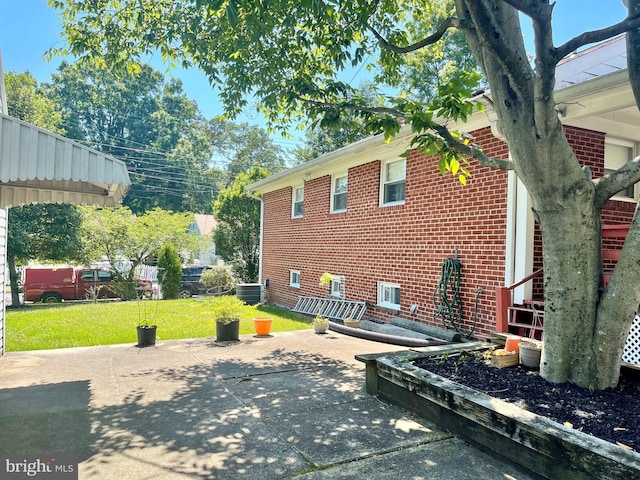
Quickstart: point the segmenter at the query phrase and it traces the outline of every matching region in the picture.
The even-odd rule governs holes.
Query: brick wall
[[[266,292],[266,301],[291,307],[300,295],[327,296],[329,292],[319,287],[319,277],[326,272],[344,277],[344,295],[346,299],[367,301],[370,305],[364,317],[383,322],[396,315],[435,325],[433,295],[440,277],[443,260],[458,253],[462,267],[463,329],[470,330],[476,320],[475,336],[487,336],[495,327],[495,287],[504,285],[506,230],[507,173],[494,169],[483,168],[473,159],[470,164],[471,178],[466,186],[462,186],[450,175],[441,176],[437,169],[437,160],[413,152],[407,159],[405,205],[379,208],[380,173],[381,163],[375,160],[350,169],[348,173],[348,207],[345,213],[330,214],[331,176],[326,176],[305,182],[304,218],[291,219],[291,187],[264,194],[265,209],[263,253],[263,278],[270,282]],[[567,135],[582,163],[590,165],[595,177],[603,172],[604,134],[568,127]],[[401,288],[401,313],[376,308],[377,281],[399,284]],[[508,158],[507,145],[493,137],[488,128],[473,133],[489,156]],[[603,217],[625,222],[628,208],[623,202],[611,202]],[[301,271],[301,289],[289,287],[289,270]],[[536,269],[541,266],[541,239],[537,233],[534,252]],[[534,293],[542,296],[542,285],[540,280],[534,284]],[[419,305],[415,315],[409,311],[413,304]],[[475,311],[475,302],[478,288],[482,288]]]
[[[496,286],[503,283],[504,274],[506,210],[506,172],[483,168],[473,160],[470,167],[473,176],[465,187],[450,175],[442,177],[437,170],[437,160],[427,158],[414,152],[407,159],[405,205],[379,208],[380,162],[375,161],[350,169],[348,173],[348,207],[345,213],[330,214],[331,177],[327,176],[305,182],[304,218],[291,219],[291,187],[264,194],[265,209],[263,255],[263,277],[271,283],[266,290],[267,301],[288,306],[294,305],[299,295],[328,295],[318,284],[321,274],[327,272],[344,277],[345,298],[366,301],[373,305],[377,304],[377,281],[400,284],[401,288],[401,316],[433,324],[433,294],[440,276],[443,260],[454,256],[456,249],[462,265],[463,328],[470,329],[473,320],[476,289],[482,287],[477,316],[479,333],[488,334],[493,328],[495,312],[493,293]],[[492,137],[488,128],[474,133],[489,155],[507,158],[506,145]],[[372,306],[367,311],[366,318],[382,321],[399,314]],[[301,289],[289,288],[289,273],[292,269],[301,271]],[[418,304],[417,314],[408,313],[412,304]]]

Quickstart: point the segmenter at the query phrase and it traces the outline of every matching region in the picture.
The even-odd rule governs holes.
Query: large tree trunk
[[[554,50],[550,28],[545,29],[545,18],[551,19],[552,5],[542,2],[530,6],[540,21],[534,23],[536,55],[535,70],[531,68],[523,43],[518,14],[508,3],[489,0],[456,0],[458,15],[471,21],[477,28],[465,30],[465,35],[474,55],[485,73],[490,86],[493,105],[510,151],[514,170],[527,188],[542,233],[545,299],[545,319],[544,346],[541,369],[542,376],[552,382],[571,382],[581,386],[601,389],[616,385],[618,381],[622,348],[640,295],[640,236],[640,221],[635,220],[610,284],[601,296],[601,210],[603,201],[596,185],[581,167],[567,139],[555,108],[554,93],[556,60],[550,53]]]
[[[9,272],[11,293],[12,297],[12,306],[20,306],[21,304],[19,294],[18,274],[17,273],[15,258],[13,255],[7,255],[7,263]]]
[[[594,348],[596,367],[596,388],[605,388],[615,386],[618,380],[621,363],[622,352],[628,336],[630,328],[640,301],[640,214],[637,206],[632,223],[619,259],[610,281],[598,305],[596,324],[594,334]]]
[[[565,205],[553,211],[540,212],[538,216],[543,239],[544,290],[545,304],[544,347],[541,364],[541,375],[551,382],[570,382],[585,386],[592,386],[595,372],[595,358],[593,349],[596,320],[596,308],[598,301],[598,287],[601,273],[600,214],[588,207],[593,204],[578,205],[568,197]]]

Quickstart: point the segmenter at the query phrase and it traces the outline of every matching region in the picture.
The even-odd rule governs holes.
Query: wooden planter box
[[[375,394],[412,410],[461,438],[492,451],[537,474],[549,479],[616,479],[627,480],[640,477],[640,454],[564,426],[558,423],[411,365],[409,361],[434,355],[440,355],[446,351],[461,351],[460,345],[454,350],[447,346],[429,348],[429,353],[409,351],[378,355],[361,355],[355,357],[366,364],[366,384],[368,393]]]

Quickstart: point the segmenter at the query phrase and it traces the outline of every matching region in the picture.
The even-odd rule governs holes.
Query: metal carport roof
[[[105,206],[114,206],[120,203],[130,184],[130,180],[125,164],[121,161],[73,141],[12,117],[0,113],[0,208],[33,203],[58,203],[91,204]]]

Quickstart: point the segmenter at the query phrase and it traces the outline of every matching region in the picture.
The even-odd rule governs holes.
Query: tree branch
[[[428,45],[434,44],[440,40],[449,28],[470,28],[471,26],[469,21],[453,17],[446,20],[441,24],[436,32],[413,44],[402,47],[395,45],[386,40],[374,27],[367,23],[367,28],[375,37],[383,48],[391,51],[397,54],[406,54],[420,49]]]
[[[473,157],[477,159],[482,166],[493,168],[498,168],[502,170],[513,170],[513,163],[509,160],[500,159],[487,156],[479,147],[468,145],[454,137],[448,129],[441,125],[435,125],[431,128],[446,141],[451,148],[469,157]]]
[[[502,170],[513,170],[513,165],[511,161],[487,156],[479,147],[468,145],[454,137],[451,133],[444,125],[432,124],[429,128],[436,132],[440,137],[446,141],[450,148],[466,156],[476,158],[482,166],[493,168],[498,168]],[[402,111],[386,107],[378,107],[362,106],[350,103],[336,104],[329,103],[308,99],[298,96],[297,98],[302,102],[325,110],[338,108],[372,114],[384,114],[403,119],[407,119],[407,117]]]
[[[356,104],[347,102],[343,103],[329,103],[305,98],[298,95],[296,98],[302,102],[324,110],[329,110],[341,108],[354,111],[373,114],[384,114],[399,118],[405,118],[404,113],[399,110],[387,107],[376,107],[356,105]]]
[[[640,155],[620,168],[604,176],[594,180],[596,188],[596,202],[600,207],[618,192],[631,186],[640,180]]]
[[[599,30],[589,31],[584,33],[573,38],[564,44],[556,48],[555,55],[556,63],[582,46],[602,41],[613,37],[622,33],[627,32],[640,27],[640,15],[636,15],[611,26]]]
[[[533,80],[533,72],[528,62],[524,48],[524,44],[521,39],[513,40],[513,29],[500,23],[497,18],[492,6],[487,7],[486,2],[481,2],[477,0],[465,0],[466,9],[470,17],[470,21],[476,25],[483,25],[483,28],[474,31],[480,48],[486,58],[482,63],[486,73],[490,70],[501,72],[500,76],[508,79],[510,88],[515,92],[517,97],[524,106],[531,101],[530,84]],[[498,18],[502,19],[506,18],[508,12],[500,12],[504,15]],[[501,67],[490,65],[492,61]],[[521,42],[518,46],[514,45],[515,42]],[[512,13],[517,19],[517,12]],[[522,33],[518,30],[520,37]]]
[[[503,0],[503,2],[508,4],[528,16],[534,15],[536,10],[537,2],[530,0]]]

